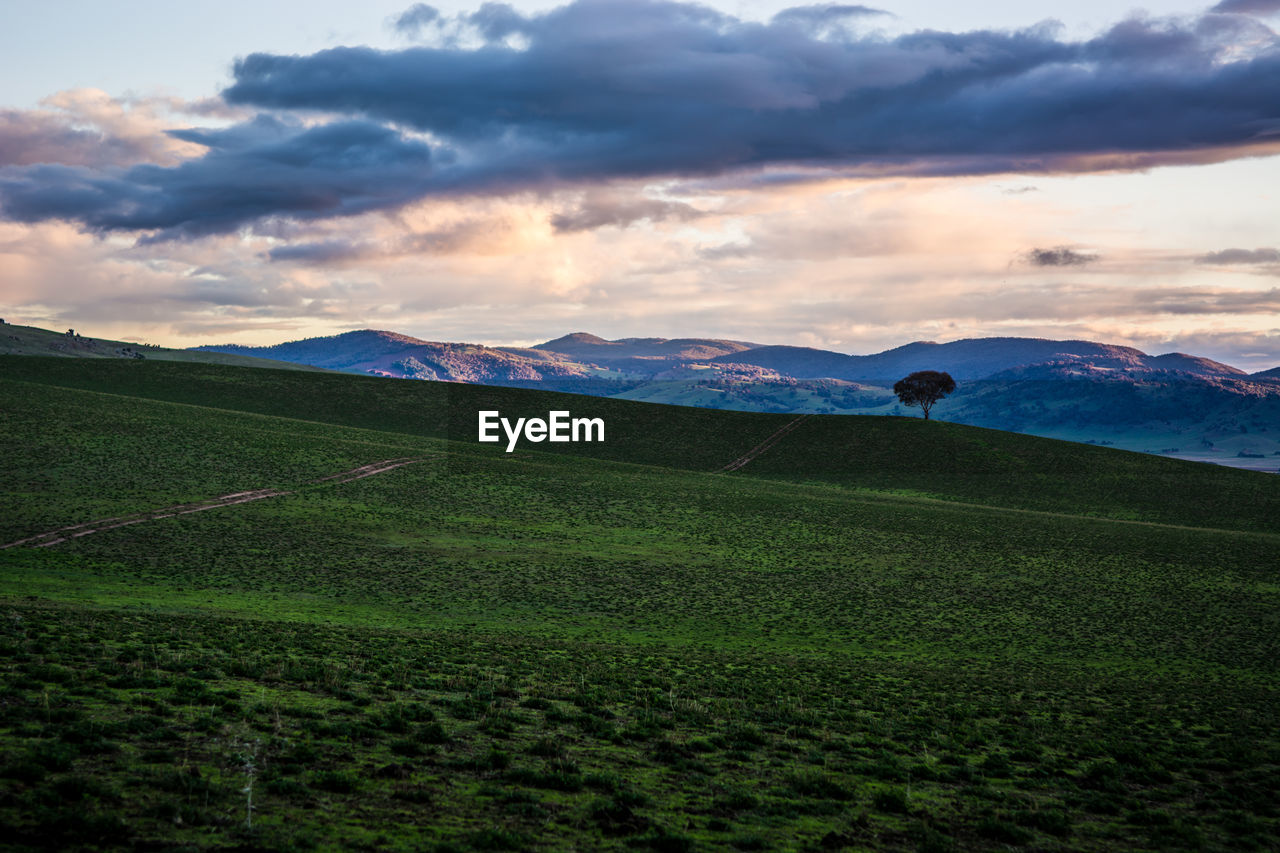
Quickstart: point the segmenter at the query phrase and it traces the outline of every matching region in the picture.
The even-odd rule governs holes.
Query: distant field
[[[0,669],[0,819],[23,846],[441,850],[703,849],[1273,849],[1280,845],[1280,528],[1280,478],[955,425],[888,418],[810,417],[738,473],[717,473],[794,418],[685,409],[520,390],[152,362],[0,358],[1,544],[63,526],[261,488],[287,495],[103,530],[49,547],[0,549]],[[478,407],[518,416],[562,408],[607,419],[605,445],[524,445],[514,455],[474,441]],[[321,479],[375,461],[406,458],[417,462],[349,483]]]

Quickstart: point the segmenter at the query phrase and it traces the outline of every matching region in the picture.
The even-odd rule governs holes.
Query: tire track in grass
[[[144,512],[92,521],[60,528],[0,546],[0,550],[21,546],[47,547],[95,533],[116,528],[275,497],[293,494],[289,491],[268,488],[234,493],[200,501],[168,506]],[[392,459],[369,464],[311,481],[307,485],[330,483],[336,485],[379,474],[421,461],[425,457]]]
[[[805,414],[789,422],[769,436],[762,442],[742,456],[734,460],[719,470],[723,472],[732,472],[742,468],[768,450],[789,433],[793,431],[805,420],[811,415]]]
[[[404,458],[396,460],[388,460],[363,466],[352,470],[331,475],[313,482],[317,484],[335,480],[337,485],[392,470],[396,468],[422,461],[420,458]]]

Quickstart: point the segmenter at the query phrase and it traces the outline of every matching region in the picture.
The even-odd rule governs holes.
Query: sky
[[[1204,355],[1252,371],[1280,363],[1280,0],[1223,0],[1214,6],[1163,2],[1123,10],[1102,2],[795,4],[752,0],[703,4],[630,0],[519,4],[291,2],[17,4],[3,0],[0,51],[0,316],[7,321],[174,346],[271,343],[364,328],[387,329],[433,340],[529,345],[581,330],[605,336],[713,337],[870,353],[912,341],[1011,336],[1083,339]]]

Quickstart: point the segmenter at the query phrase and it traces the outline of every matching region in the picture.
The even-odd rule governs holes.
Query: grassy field
[[[737,475],[873,489],[1009,507],[1229,529],[1276,530],[1280,511],[1280,480],[1180,461],[955,424],[924,423],[918,418],[812,416],[787,440]],[[560,454],[702,472],[715,471],[762,441],[796,416],[656,405],[588,396],[454,383],[390,382],[372,377],[263,370],[251,373],[223,366],[0,356],[0,374],[14,380],[294,419],[475,444],[478,410],[500,410],[506,417],[543,416],[554,408],[606,419],[608,430],[604,444],[537,444],[539,455]],[[530,453],[534,445],[521,444],[514,457]]]
[[[1280,845],[1280,529],[1280,478],[916,419],[811,417],[738,473],[717,473],[792,419],[513,390],[151,362],[0,357],[3,544],[60,527],[255,489],[285,492],[269,499],[103,530],[51,546],[0,549],[0,817],[13,847],[202,849],[657,850],[1273,849]],[[607,420],[604,445],[524,445],[514,454],[474,442],[477,408],[524,416],[561,408]],[[350,483],[321,478],[389,458],[416,462]]]

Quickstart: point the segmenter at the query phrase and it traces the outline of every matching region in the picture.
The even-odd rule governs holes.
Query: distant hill
[[[788,346],[763,346],[728,356],[721,356],[710,360],[715,363],[747,364],[771,370],[797,378],[833,378],[852,379],[860,357],[812,348]]]
[[[709,361],[719,356],[746,351],[755,345],[742,342],[711,339],[634,338],[609,341],[587,333],[573,333],[531,348],[511,347],[489,347],[475,344],[432,342],[388,331],[364,330],[261,347],[224,345],[198,347],[198,351],[250,355],[342,371],[404,378],[537,387],[609,396],[624,391],[666,369],[684,363]]]
[[[563,390],[571,390],[575,382],[608,377],[608,371],[572,360],[558,353],[539,350],[501,349],[472,344],[431,342],[392,332],[376,330],[360,330],[332,336],[307,339],[265,347],[229,345],[199,347],[200,351],[258,355],[289,362],[310,364],[335,370],[400,378],[491,384],[526,384],[549,383]]]
[[[57,332],[35,327],[13,324],[0,324],[0,355],[31,355],[73,358],[151,360],[187,362],[253,367],[269,367],[296,370],[314,371],[323,369],[302,361],[287,363],[252,353],[237,354],[222,350],[208,351],[168,348],[133,342],[118,341],[70,332]]]
[[[1029,365],[1068,360],[1093,367],[1119,369],[1175,370],[1202,376],[1245,376],[1245,371],[1207,359],[1178,353],[1150,356],[1134,348],[1083,341],[1060,341],[1024,338],[980,338],[944,343],[916,342],[873,355],[852,356],[816,349],[780,346],[756,348],[744,353],[716,357],[713,361],[746,363],[768,368],[799,378],[835,378],[859,381],[893,381],[915,371],[931,369],[948,371],[957,381],[989,378],[1000,372]]]
[[[210,345],[193,348],[194,351],[230,353],[263,357],[293,363],[304,363],[336,370],[349,370],[353,365],[374,361],[385,356],[429,344],[425,341],[388,331],[360,330],[333,336],[312,338],[278,344],[270,346]]]
[[[1152,356],[1133,348],[1092,342],[1020,338],[967,339],[948,343],[916,342],[873,355],[856,356],[818,349],[703,338],[625,338],[612,341],[580,331],[528,348],[433,342],[387,331],[363,330],[263,347],[228,345],[200,347],[196,350],[262,357],[350,372],[457,381],[552,381],[564,377],[651,380],[673,368],[693,364],[738,371],[747,365],[796,379],[838,379],[857,382],[890,383],[916,370],[941,369],[960,381],[992,378],[1001,373],[1037,365],[1077,364],[1082,370],[1143,371],[1173,371],[1201,377],[1247,377],[1244,371],[1206,358],[1178,353]]]
[[[578,332],[538,345],[537,349],[562,353],[597,363],[636,359],[648,359],[690,361],[710,360],[749,350],[757,349],[759,345],[732,340],[692,338],[673,339],[657,338],[628,338],[611,341],[586,333]]]

